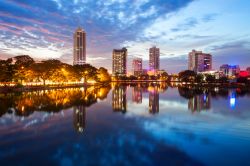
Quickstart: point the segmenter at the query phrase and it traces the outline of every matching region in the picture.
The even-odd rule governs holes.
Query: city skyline
[[[87,52],[87,62],[98,67],[102,66],[108,68],[111,72],[112,62],[112,48],[128,47],[128,71],[132,71],[132,58],[143,58],[143,68],[147,67],[149,58],[148,55],[148,49],[154,45],[161,49],[161,69],[164,69],[170,73],[178,72],[187,68],[187,55],[192,49],[201,50],[213,55],[213,69],[218,69],[223,64],[237,64],[244,68],[248,67],[250,50],[249,52],[250,35],[248,30],[250,25],[245,19],[248,14],[249,1],[241,1],[242,3],[230,0],[220,6],[216,5],[219,1],[155,1],[139,0],[131,3],[125,0],[100,2],[80,1],[67,2],[62,0],[53,0],[42,3],[39,1],[33,1],[25,0],[21,2],[14,0],[0,2],[0,13],[1,17],[0,24],[0,58],[4,59],[18,55],[26,54],[31,56],[36,59],[58,58],[64,62],[72,64],[73,41],[72,35],[77,26],[81,26],[86,30],[88,47]]]

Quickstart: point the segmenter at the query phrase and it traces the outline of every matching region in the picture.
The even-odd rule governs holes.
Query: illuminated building
[[[250,67],[249,67],[245,70],[248,71],[248,72],[250,76]]]
[[[132,101],[136,103],[142,103],[142,88],[140,87],[134,87],[132,93]]]
[[[126,67],[127,63],[127,49],[125,48],[121,48],[123,49],[114,49],[113,51],[112,62],[113,60],[112,67],[112,74],[115,75],[120,75],[125,76],[127,71]]]
[[[138,76],[142,75],[142,59],[140,58],[135,58],[137,59],[133,59],[132,66],[133,70],[133,74],[136,76]]]
[[[149,91],[149,113],[154,114],[159,113],[159,92],[158,92],[156,87],[154,87],[154,89]]]
[[[114,112],[121,112],[125,113],[126,111],[127,105],[126,107],[127,102],[126,95],[126,87],[124,86],[115,86],[112,92],[112,107]]]
[[[212,55],[204,53],[202,53],[202,51],[191,50],[193,51],[189,53],[188,60],[188,70],[191,70],[195,72],[199,72],[210,71],[212,68]]]
[[[223,76],[230,77],[235,77],[240,73],[240,69],[239,65],[233,65],[223,64],[225,65],[220,66],[220,71],[222,72]]]
[[[75,31],[74,36],[74,42],[73,55],[74,53],[73,58],[74,58],[73,61],[73,65],[82,65],[86,63],[86,32],[81,28],[79,28]]]
[[[189,99],[188,105],[188,109],[192,111],[193,112],[198,111],[207,110],[211,108],[211,98],[210,94],[208,94],[202,93],[204,94],[194,96],[193,98]]]
[[[73,113],[73,119],[74,127],[76,131],[82,133],[86,126],[86,111],[85,106],[76,106],[75,108],[74,106]]]
[[[160,64],[160,58],[159,60],[160,56],[160,49],[155,47],[155,46],[149,49],[149,70],[152,71],[157,72],[159,70]]]

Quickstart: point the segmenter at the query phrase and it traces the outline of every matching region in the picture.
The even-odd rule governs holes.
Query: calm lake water
[[[17,93],[5,94],[0,94],[0,165],[26,165],[60,165],[64,166],[71,165],[130,165],[134,166],[141,165],[145,166],[152,165],[158,166],[175,165],[250,165],[250,90],[232,89],[194,89],[190,87],[172,86],[164,84],[150,84],[117,85],[113,84],[106,87],[97,88],[91,87],[86,89],[82,88],[76,88]]]

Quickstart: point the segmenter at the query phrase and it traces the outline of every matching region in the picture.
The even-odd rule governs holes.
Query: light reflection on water
[[[136,84],[124,85],[113,84],[109,86],[103,87],[77,88],[7,94],[1,94],[0,131],[0,165],[15,165],[21,161],[25,165],[30,165],[34,163],[60,165],[167,165],[231,165],[250,164],[248,160],[250,149],[250,118],[249,103],[250,91],[241,89],[227,89],[213,88],[209,89],[185,87],[172,87],[166,84]],[[40,155],[35,155],[40,152],[44,152]]]

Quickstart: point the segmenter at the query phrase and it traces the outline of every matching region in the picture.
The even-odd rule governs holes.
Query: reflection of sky
[[[250,124],[249,97],[237,98],[237,104],[234,109],[236,111],[230,111],[229,98],[211,98],[211,110],[192,113],[188,108],[188,100],[179,96],[178,90],[169,88],[166,92],[160,94],[160,99],[159,103],[160,109],[159,113],[152,115],[148,113],[149,100],[148,93],[143,93],[143,98],[142,103],[136,104],[132,102],[131,88],[129,87],[127,97],[127,110],[126,114],[112,111],[112,93],[110,92],[107,99],[86,108],[86,128],[82,134],[76,132],[73,126],[72,109],[65,110],[58,113],[51,114],[40,112],[36,112],[25,118],[7,114],[0,118],[0,141],[0,159],[5,158],[7,162],[22,161],[25,165],[32,164],[31,158],[36,158],[36,163],[40,163],[44,165],[88,165],[86,164],[99,165],[166,165],[166,163],[170,165],[201,165],[201,163],[208,165],[245,165],[249,164],[248,156],[250,147]]]

